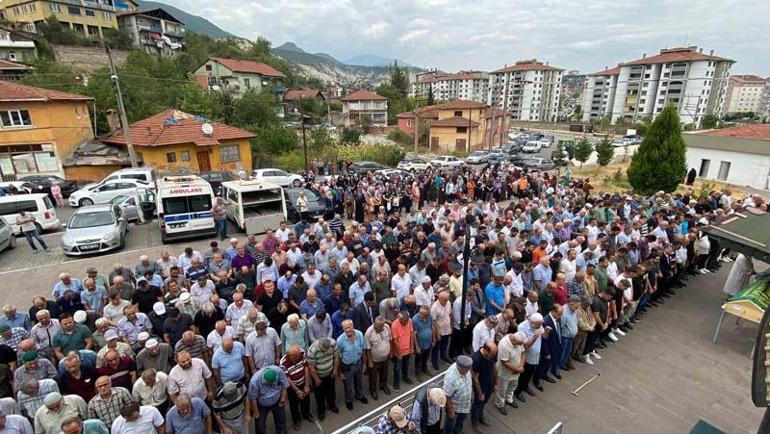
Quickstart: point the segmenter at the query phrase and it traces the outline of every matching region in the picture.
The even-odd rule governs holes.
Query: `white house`
[[[696,170],[698,178],[721,181],[740,186],[747,186],[759,189],[770,190],[770,124],[750,124],[729,128],[699,131],[684,134],[684,138],[687,148],[687,158],[688,172],[692,167]]]
[[[345,126],[359,125],[363,118],[368,118],[373,126],[386,126],[388,122],[388,102],[387,98],[376,93],[361,89],[351,93],[339,100],[342,102],[342,112]]]

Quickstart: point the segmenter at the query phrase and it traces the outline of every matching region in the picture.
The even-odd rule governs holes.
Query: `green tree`
[[[653,123],[638,149],[633,155],[628,172],[629,181],[636,192],[643,194],[650,194],[659,191],[671,192],[676,189],[686,173],[686,149],[682,134],[679,116],[675,107],[669,105],[658,116]]]
[[[298,147],[299,143],[298,135],[292,130],[278,124],[274,124],[263,127],[257,132],[257,136],[252,143],[252,150],[256,153],[266,155],[277,155],[293,151]]]
[[[214,118],[214,109],[213,96],[202,89],[195,83],[189,82],[182,89],[181,103],[179,105],[179,109],[190,114],[199,115],[208,118]]]
[[[558,167],[565,166],[567,165],[566,154],[564,151],[563,146],[560,141],[556,146],[556,147],[552,153],[551,158],[554,164]]]
[[[108,43],[111,48],[123,50],[128,50],[132,49],[133,45],[133,41],[130,33],[125,29],[120,29],[104,28],[104,38],[106,43]]]
[[[715,115],[711,114],[707,114],[702,118],[701,123],[701,128],[706,129],[712,129],[717,128],[719,120]]]
[[[83,39],[81,35],[62,24],[54,15],[51,15],[41,23],[36,24],[36,31],[49,42],[53,44],[70,45],[79,45]]]
[[[574,151],[574,158],[581,163],[580,167],[589,159],[593,151],[593,147],[591,143],[586,139],[581,139],[576,145]]]
[[[248,130],[256,132],[261,128],[264,128],[277,122],[276,110],[277,102],[274,95],[268,92],[258,92],[250,90],[234,103],[234,125]]]
[[[356,145],[360,143],[360,138],[363,133],[362,129],[355,127],[350,128],[343,128],[340,135],[340,143],[348,145]]]
[[[407,97],[409,90],[409,80],[406,74],[398,65],[397,61],[394,62],[390,69],[390,83],[399,93],[403,98]]]
[[[614,153],[615,149],[614,147],[608,138],[605,138],[597,144],[595,148],[597,155],[597,161],[600,167],[604,167],[608,165],[614,157]]]
[[[407,100],[394,85],[387,83],[389,84],[382,84],[376,88],[376,92],[380,95],[388,99],[388,124],[395,124],[397,121],[397,114],[408,110]]]
[[[429,86],[427,100],[427,105],[433,105],[435,104],[434,95],[432,90],[432,86]]]

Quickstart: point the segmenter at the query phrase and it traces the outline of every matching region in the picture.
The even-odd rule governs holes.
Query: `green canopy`
[[[724,221],[704,228],[709,237],[718,240],[723,248],[728,248],[763,262],[770,263],[770,213],[755,214],[745,210],[741,210]]]

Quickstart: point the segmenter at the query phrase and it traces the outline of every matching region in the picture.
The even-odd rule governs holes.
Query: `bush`
[[[358,161],[364,160],[369,161],[373,161],[390,166],[395,166],[406,155],[400,146],[393,144],[373,144],[367,145],[348,147],[343,147],[339,149],[338,158],[343,160]]]
[[[388,139],[400,144],[405,145],[413,145],[414,141],[414,136],[410,135],[405,132],[398,129],[395,129],[388,134]]]

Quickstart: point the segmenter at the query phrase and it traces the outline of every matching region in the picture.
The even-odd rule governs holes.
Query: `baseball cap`
[[[162,315],[166,313],[166,309],[164,303],[160,302],[155,302],[153,305],[153,311],[158,315]]]
[[[395,405],[389,410],[388,415],[389,417],[398,428],[404,428],[408,422],[404,409],[400,405]]]
[[[108,330],[104,333],[104,337],[105,341],[110,341],[118,338],[118,336],[117,331],[109,329],[111,330]]]

